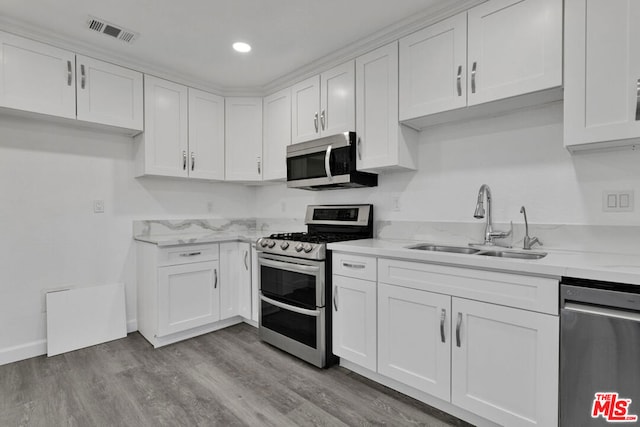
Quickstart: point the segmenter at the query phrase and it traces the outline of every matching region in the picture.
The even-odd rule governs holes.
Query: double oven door
[[[324,367],[326,362],[327,338],[327,326],[325,306],[325,261],[306,260],[290,257],[261,253],[258,258],[260,286],[259,325],[259,335],[262,340],[320,367]]]

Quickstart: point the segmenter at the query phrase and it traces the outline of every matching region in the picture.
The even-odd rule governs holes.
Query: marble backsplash
[[[529,224],[529,236],[538,237],[544,246],[538,248],[592,252],[602,252],[640,255],[640,226],[565,225],[561,224]],[[228,219],[145,220],[133,221],[133,236],[170,236],[218,233],[257,236],[267,236],[273,233],[301,231],[306,231],[306,226],[303,219],[279,218],[234,218]],[[389,221],[383,220],[374,222],[374,236],[383,239],[398,239],[466,245],[471,242],[477,243],[482,241],[484,232],[484,221],[466,223],[450,222]],[[513,234],[499,243],[517,248],[522,248],[525,231],[524,224],[513,224]],[[509,224],[494,224],[495,230],[509,230]]]

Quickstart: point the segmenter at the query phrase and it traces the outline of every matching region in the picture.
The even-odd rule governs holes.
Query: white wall
[[[303,213],[306,205],[312,203],[374,203],[376,220],[474,222],[473,214],[479,186],[486,182],[491,188],[493,196],[494,218],[496,222],[522,222],[520,207],[525,204],[530,222],[541,224],[624,225],[640,225],[640,151],[629,150],[571,155],[562,145],[562,103],[556,103],[542,107],[465,122],[440,125],[420,132],[419,171],[380,175],[378,188],[328,191],[319,193],[287,188],[283,185],[266,187],[258,192],[258,203],[261,208],[261,216],[274,217],[281,215],[298,219]],[[636,210],[631,213],[603,213],[602,208],[602,190],[622,190],[633,189],[636,195]],[[399,200],[399,211],[392,210],[396,196]]]
[[[219,218],[252,216],[255,188],[232,184],[221,184],[165,179],[134,179],[133,142],[131,138],[75,128],[62,124],[49,124],[39,120],[0,116],[0,233],[3,243],[0,247],[0,364],[8,354],[28,350],[46,337],[44,296],[45,290],[60,287],[122,282],[126,284],[128,321],[135,319],[135,263],[132,236],[132,220],[137,219]],[[93,202],[96,198],[105,201],[105,213],[93,214]],[[213,202],[213,213],[208,212],[208,202]]]

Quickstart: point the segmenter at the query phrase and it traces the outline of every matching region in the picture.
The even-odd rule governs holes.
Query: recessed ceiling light
[[[242,42],[234,42],[232,46],[234,50],[238,51],[236,52],[246,53],[250,51],[251,51],[251,47],[249,44]]]

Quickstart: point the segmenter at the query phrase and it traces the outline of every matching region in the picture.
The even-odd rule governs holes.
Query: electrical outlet
[[[616,191],[603,191],[602,204],[604,212],[634,212],[634,190],[618,190]]]
[[[94,200],[93,203],[93,207],[94,213],[104,213],[105,206],[104,205],[104,201],[102,200]]]

